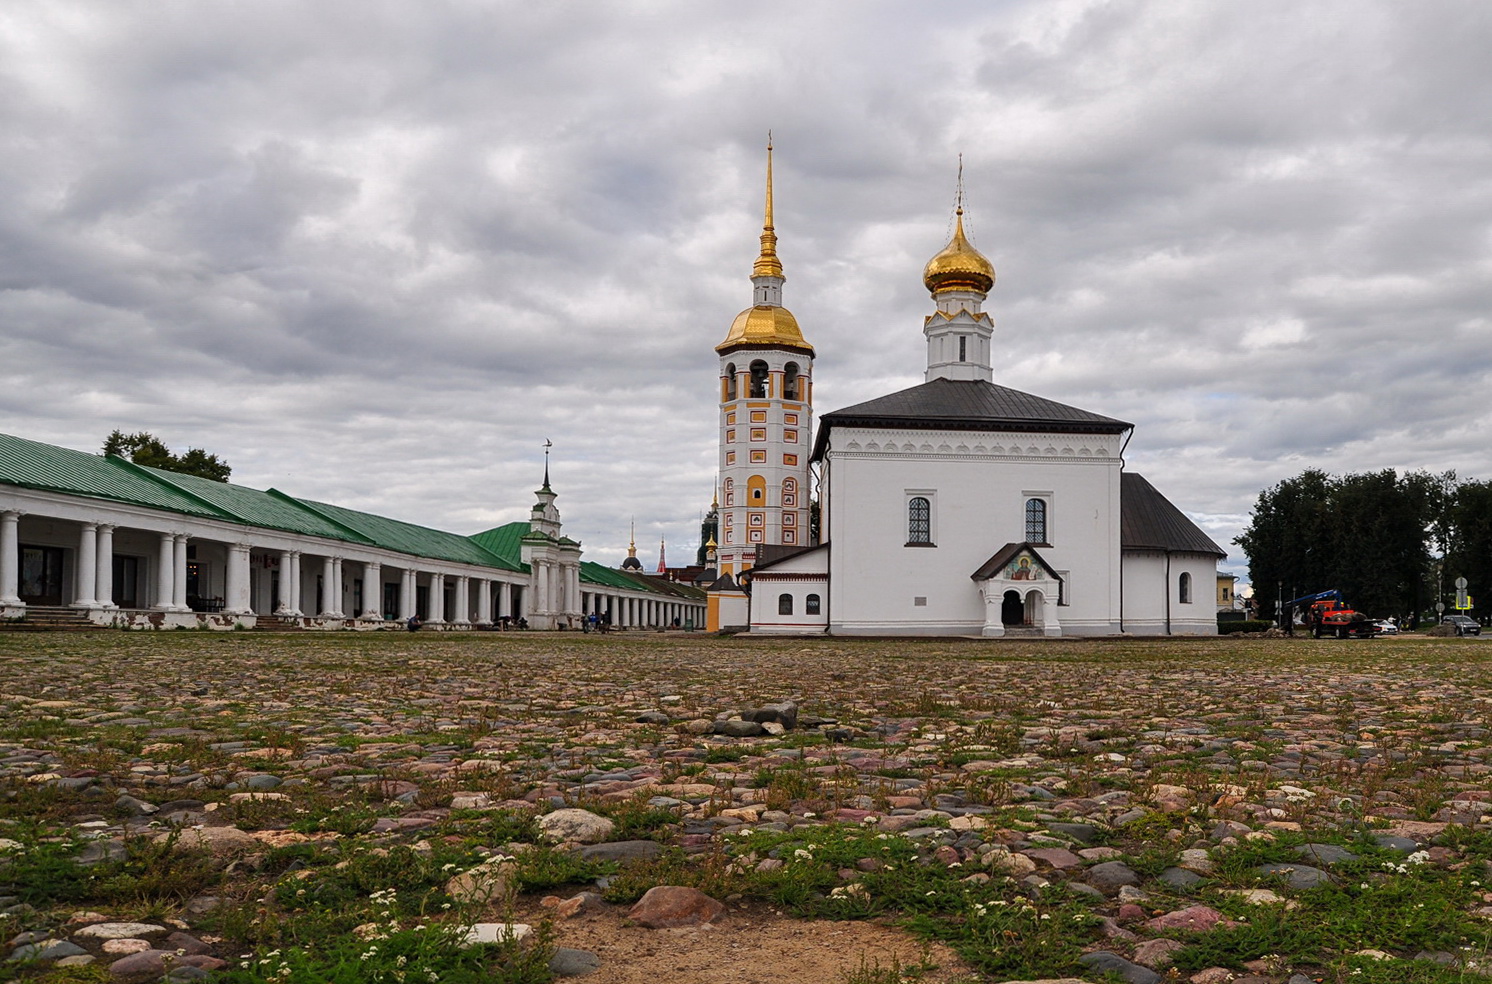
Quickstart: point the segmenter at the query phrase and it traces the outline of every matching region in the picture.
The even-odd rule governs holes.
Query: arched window
[[[767,363],[761,360],[755,360],[750,365],[750,398],[763,398],[767,396],[767,383],[769,375],[769,369]]]
[[[1180,604],[1190,604],[1192,600],[1192,584],[1190,572],[1184,572],[1180,574],[1178,581],[1178,599]]]
[[[931,516],[930,501],[927,497],[917,496],[908,500],[908,544],[931,544]]]
[[[799,400],[799,366],[793,362],[786,363],[784,375],[784,387],[783,398],[789,400]]]
[[[1047,505],[1044,500],[1035,498],[1027,500],[1025,507],[1025,536],[1026,542],[1034,544],[1048,544],[1047,515]]]
[[[818,616],[821,611],[821,606],[820,595],[816,594],[810,594],[806,596],[805,607],[805,615]]]
[[[779,594],[778,603],[778,614],[790,616],[793,614],[793,596],[787,593]]]
[[[726,400],[729,401],[737,399],[737,370],[734,363],[729,363],[726,368]]]

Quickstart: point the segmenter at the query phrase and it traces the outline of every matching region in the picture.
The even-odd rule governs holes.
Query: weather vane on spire
[[[962,153],[960,152],[958,156],[957,182],[956,189],[956,209],[958,214],[962,215],[963,187],[963,183],[962,179],[963,169]]]
[[[552,441],[546,438],[544,445],[545,463],[543,487],[546,488],[550,487],[549,464],[550,448],[552,447]]]

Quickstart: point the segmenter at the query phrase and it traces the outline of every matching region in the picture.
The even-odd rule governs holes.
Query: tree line
[[[1415,626],[1422,617],[1434,619],[1437,600],[1453,610],[1455,578],[1464,576],[1476,607],[1469,615],[1492,611],[1492,481],[1459,480],[1454,472],[1397,474],[1394,469],[1334,476],[1311,468],[1260,493],[1246,529],[1235,541],[1246,553],[1259,617],[1276,616],[1278,602],[1336,588],[1354,608],[1376,618],[1395,616]]]
[[[192,475],[226,483],[233,470],[227,462],[201,448],[191,448],[179,455],[172,452],[159,438],[148,432],[126,434],[116,428],[105,440],[103,450],[105,454],[126,458],[136,464]]]

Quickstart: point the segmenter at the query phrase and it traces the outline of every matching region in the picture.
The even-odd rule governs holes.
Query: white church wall
[[[1217,558],[1211,555],[1154,551],[1125,551],[1123,561],[1124,587],[1124,632],[1136,635],[1216,635],[1217,629],[1214,599]],[[1183,574],[1189,575],[1191,583],[1190,602],[1181,602],[1179,589],[1180,579]]]
[[[828,549],[816,549],[772,564],[767,570],[753,571],[750,601],[750,631],[755,634],[822,634],[828,627],[829,599]]]
[[[1119,466],[1113,437],[985,432],[884,431],[861,428],[835,428],[829,453],[832,484],[827,536],[833,550],[830,598],[831,632],[846,634],[980,634],[985,624],[985,605],[971,575],[1004,544],[1025,541],[1025,502],[1033,496],[1047,500],[1050,546],[1037,549],[1054,569],[1070,573],[1070,602],[1057,608],[1065,636],[1117,632],[1119,556]],[[930,498],[934,547],[907,546],[907,502],[914,493]]]

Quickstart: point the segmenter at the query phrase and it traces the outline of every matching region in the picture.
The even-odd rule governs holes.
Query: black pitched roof
[[[812,458],[818,461],[827,449],[828,434],[834,426],[865,426],[967,430],[1040,431],[1117,434],[1131,428],[1133,424],[981,380],[965,381],[938,378],[902,391],[829,413],[820,418],[820,427]]]
[[[1121,549],[1176,551],[1211,554],[1223,557],[1228,555],[1141,475],[1133,473],[1123,473],[1121,477]]]

